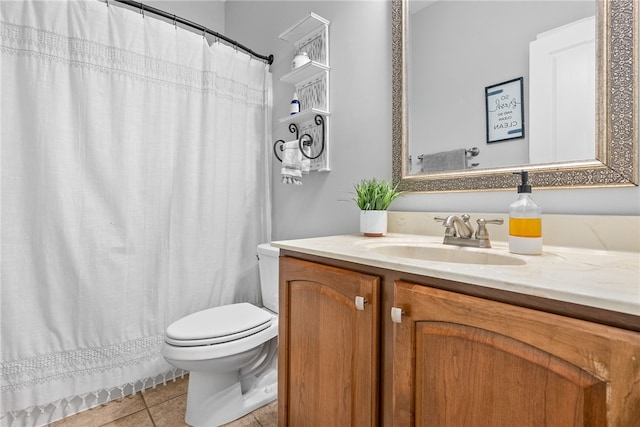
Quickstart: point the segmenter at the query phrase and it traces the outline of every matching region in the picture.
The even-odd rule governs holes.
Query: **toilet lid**
[[[273,318],[272,314],[249,303],[237,303],[204,310],[189,315],[171,324],[166,330],[165,341],[170,344],[178,346],[190,346],[209,345],[232,341],[254,334],[269,327]]]

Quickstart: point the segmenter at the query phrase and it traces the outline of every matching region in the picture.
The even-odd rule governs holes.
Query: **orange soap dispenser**
[[[521,175],[521,185],[517,186],[518,199],[509,206],[509,251],[517,254],[538,255],[542,253],[542,230],[541,215],[542,211],[540,207],[531,197],[531,186],[528,182],[528,171],[514,172],[514,174]]]

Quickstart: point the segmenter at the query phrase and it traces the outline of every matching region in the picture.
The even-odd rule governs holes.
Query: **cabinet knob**
[[[364,310],[364,306],[368,301],[367,299],[361,296],[356,296],[355,299],[355,305],[358,310]]]
[[[396,307],[392,307],[391,310],[391,318],[394,323],[401,323],[402,321],[402,316],[405,312],[400,308]]]

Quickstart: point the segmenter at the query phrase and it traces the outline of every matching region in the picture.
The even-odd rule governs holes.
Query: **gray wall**
[[[261,53],[273,53],[277,58],[272,67],[274,78],[274,106],[273,139],[288,138],[288,130],[277,119],[288,114],[292,87],[277,80],[289,70],[293,46],[277,38],[280,33],[312,11],[331,21],[330,29],[331,97],[331,172],[306,176],[302,187],[287,186],[279,182],[279,163],[274,159],[273,182],[273,240],[358,232],[359,211],[350,201],[353,183],[365,177],[391,178],[391,86],[390,39],[391,3],[387,0],[371,1],[226,1],[225,33]],[[636,187],[599,189],[534,190],[533,196],[541,205],[545,213],[613,215],[640,215],[640,189]],[[392,206],[393,210],[415,211],[470,212],[507,212],[508,206],[516,197],[515,191],[407,195],[396,200]]]
[[[330,21],[331,149],[330,163],[332,171],[328,173],[312,173],[304,177],[302,186],[285,185],[279,182],[280,163],[273,157],[273,240],[323,235],[358,232],[359,210],[351,201],[353,184],[364,177],[391,178],[391,97],[390,30],[391,10],[389,1],[232,1],[226,3],[226,22],[227,34],[260,52],[274,53],[276,59],[272,67],[274,82],[274,102],[273,139],[291,139],[287,127],[277,120],[288,115],[293,86],[277,80],[289,71],[294,49],[293,45],[279,39],[278,35],[312,11]]]

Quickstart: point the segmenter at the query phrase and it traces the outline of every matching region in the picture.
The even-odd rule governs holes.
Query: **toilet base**
[[[277,399],[277,381],[257,387],[242,395],[241,386],[236,377],[231,385],[217,393],[204,399],[191,399],[191,395],[198,397],[196,393],[187,393],[187,408],[185,422],[191,426],[200,427],[212,427],[231,422]],[[191,373],[189,379],[189,389],[199,386],[191,384],[211,380],[207,374]]]
[[[223,373],[213,373],[197,371],[190,371],[187,395],[187,405],[185,421],[189,425],[197,427],[209,427],[218,426],[235,420],[277,399],[277,343],[275,339],[268,343],[264,351],[263,356],[254,368],[244,372],[234,371]]]

